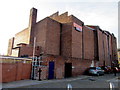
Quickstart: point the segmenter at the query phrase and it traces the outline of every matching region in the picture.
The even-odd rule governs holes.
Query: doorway
[[[65,78],[73,76],[72,75],[72,63],[65,63]]]

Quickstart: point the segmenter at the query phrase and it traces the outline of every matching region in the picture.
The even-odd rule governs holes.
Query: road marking
[[[116,77],[108,80],[106,80],[107,82],[114,81],[119,81],[115,79],[117,78]]]
[[[67,85],[67,90],[72,90],[72,85],[70,84]]]
[[[110,83],[110,90],[113,90],[115,87],[113,83],[111,81]]]
[[[77,80],[81,79],[79,80],[83,79],[88,78],[90,77],[86,77],[82,78],[78,78],[69,80],[64,80],[67,81],[73,81]]]

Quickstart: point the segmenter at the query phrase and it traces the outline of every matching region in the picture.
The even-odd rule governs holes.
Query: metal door
[[[54,77],[54,62],[49,62],[49,72],[48,79],[53,79]]]

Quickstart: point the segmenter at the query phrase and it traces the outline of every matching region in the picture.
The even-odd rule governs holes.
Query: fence
[[[32,59],[24,58],[9,57],[0,57],[0,73],[1,71],[0,75],[0,79],[1,77],[0,82],[8,82],[15,81],[19,80],[30,79],[31,71],[31,63]]]

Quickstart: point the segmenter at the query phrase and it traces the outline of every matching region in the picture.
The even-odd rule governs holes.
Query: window
[[[79,25],[75,23],[73,23],[73,25],[75,29],[76,30],[80,32],[82,31],[82,26]]]

